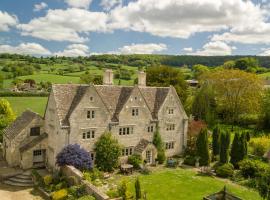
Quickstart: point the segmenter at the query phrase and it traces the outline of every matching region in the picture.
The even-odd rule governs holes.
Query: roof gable
[[[12,139],[16,137],[21,131],[35,119],[43,119],[40,115],[36,113],[29,110],[25,110],[20,116],[16,118],[14,122],[13,122],[5,129],[4,130],[4,134],[7,138]]]

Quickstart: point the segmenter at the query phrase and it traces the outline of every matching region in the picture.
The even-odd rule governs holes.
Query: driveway
[[[32,188],[26,188],[11,186],[6,185],[2,184],[0,184],[0,199],[3,200],[43,200],[43,199],[39,194],[39,193]]]

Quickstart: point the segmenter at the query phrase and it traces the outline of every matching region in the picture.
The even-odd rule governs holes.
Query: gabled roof
[[[106,85],[91,85],[69,84],[54,84],[52,87],[53,96],[54,96],[56,104],[56,110],[58,114],[59,119],[62,126],[69,126],[69,118],[71,114],[79,103],[89,87],[93,86],[111,115],[111,120],[118,122],[118,116],[127,100],[128,100],[133,91],[135,87],[139,88],[139,89],[149,108],[154,119],[156,119],[158,112],[166,97],[170,89],[169,87],[148,87],[128,86]]]
[[[16,120],[9,125],[5,130],[4,128],[4,134],[7,138],[12,139],[16,137],[22,130],[36,118],[43,119],[40,115],[36,113],[29,110],[25,110],[20,116],[16,118]]]
[[[146,149],[149,144],[153,144],[152,143],[145,139],[141,139],[137,145],[136,145],[134,149],[134,153],[140,154]]]
[[[48,137],[48,134],[46,133],[44,133],[40,135],[33,138],[30,137],[29,140],[24,141],[23,144],[20,145],[19,150],[21,151],[25,151],[33,147],[39,143],[44,139]]]

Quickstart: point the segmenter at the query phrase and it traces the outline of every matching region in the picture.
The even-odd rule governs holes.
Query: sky
[[[42,1],[34,0],[0,0],[0,53],[15,53],[39,56],[86,56],[98,54],[161,54],[184,55],[204,55],[208,56],[225,55],[255,55],[270,56],[270,0],[46,0]]]

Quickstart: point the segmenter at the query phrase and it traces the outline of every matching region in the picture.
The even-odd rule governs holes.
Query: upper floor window
[[[93,110],[88,110],[87,113],[87,119],[91,119],[95,118],[95,111]]]
[[[84,139],[88,139],[95,138],[95,130],[89,130],[91,131],[83,132],[82,137]]]
[[[128,156],[133,154],[133,147],[126,147],[128,148],[123,148],[122,151],[122,156]]]
[[[90,156],[92,161],[96,160],[95,159],[95,153],[94,152],[90,152]]]
[[[169,108],[168,110],[168,114],[174,114],[174,109],[173,108]]]
[[[154,130],[154,125],[151,125],[147,127],[147,131],[149,132],[153,132]]]
[[[167,124],[166,130],[168,131],[172,131],[175,130],[175,124]]]
[[[93,102],[94,100],[93,96],[90,96],[90,101]]]
[[[30,130],[30,136],[39,136],[40,134],[40,127],[32,127]]]
[[[139,109],[137,108],[133,108],[132,111],[132,116],[138,116],[139,114]]]
[[[123,127],[119,128],[119,135],[126,135],[133,134],[133,127]]]
[[[170,149],[174,149],[174,142],[166,142],[165,147],[167,150]]]

